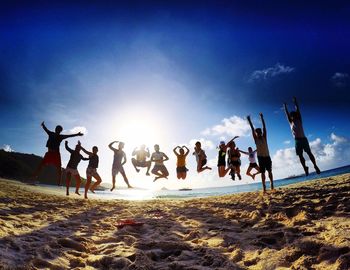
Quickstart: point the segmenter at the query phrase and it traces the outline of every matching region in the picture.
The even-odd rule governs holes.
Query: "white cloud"
[[[251,74],[249,80],[247,81],[251,82],[263,80],[265,80],[284,74],[288,74],[294,71],[296,69],[295,68],[288,66],[283,65],[283,64],[278,63],[274,65],[276,66],[266,68],[261,70],[256,70]]]
[[[335,86],[340,88],[345,87],[349,84],[350,77],[349,74],[345,73],[337,72],[331,77],[331,80],[334,85]]]
[[[13,152],[14,151],[11,147],[10,145],[6,144],[4,144],[2,148],[4,151],[9,152]]]
[[[84,134],[85,136],[88,132],[86,128],[86,127],[81,126],[77,126],[75,127],[74,127],[68,131],[66,131],[70,134],[74,134],[80,132]]]
[[[341,166],[346,165],[350,162],[350,143],[349,139],[335,134],[331,133],[329,143],[323,143],[321,139],[317,138],[310,142],[310,146],[313,153],[316,159],[317,163],[321,170],[326,170],[332,168]],[[294,146],[290,148],[280,149],[276,151],[272,157],[274,174],[276,175],[276,178],[287,177],[285,176],[302,174],[303,170],[298,157],[295,152]],[[307,159],[307,163],[310,168],[313,166],[306,153],[304,153],[304,157]]]
[[[224,137],[224,135],[231,137],[236,136],[248,136],[250,131],[250,127],[246,119],[242,118],[238,116],[233,116],[229,118],[224,118],[221,122],[221,124],[216,125],[210,128],[205,129],[202,133],[204,135],[209,135],[214,136],[218,135],[222,137]]]
[[[290,144],[292,142],[290,140],[286,140],[282,143],[286,144]]]
[[[195,144],[197,141],[201,142],[201,145],[203,149],[208,150],[213,150],[215,147],[214,143],[212,141],[204,139],[205,138],[202,138],[198,139],[191,139],[189,143],[189,149],[193,149],[195,145]]]

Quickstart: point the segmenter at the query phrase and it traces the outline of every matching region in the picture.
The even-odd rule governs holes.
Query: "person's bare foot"
[[[146,176],[150,176],[150,173],[148,172],[147,171]]]
[[[308,176],[309,174],[309,168],[306,166],[304,170],[305,170],[305,175]]]
[[[84,199],[88,199],[88,198],[85,194]]]
[[[69,196],[69,192],[66,192],[66,196]]]
[[[95,194],[95,191],[94,190],[90,188],[90,191]]]
[[[80,195],[79,191],[75,191],[75,195],[76,194],[80,196],[81,194]]]
[[[133,188],[130,184],[128,187],[129,188]]]
[[[317,167],[319,166],[316,166],[314,167],[317,174],[320,174],[321,172],[319,168]]]
[[[114,186],[110,189],[111,193],[115,188],[115,186]]]
[[[140,171],[141,170],[136,168],[136,171],[137,173],[140,172]]]
[[[252,175],[251,176],[254,181],[255,179],[256,174],[254,174]]]

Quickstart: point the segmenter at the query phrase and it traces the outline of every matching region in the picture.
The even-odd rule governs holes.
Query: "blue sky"
[[[258,112],[263,112],[267,121],[270,150],[277,178],[301,172],[301,166],[296,162],[290,130],[281,108],[284,101],[291,103],[293,95],[298,97],[304,118],[305,130],[319,159],[321,170],[349,163],[349,148],[350,56],[347,50],[350,46],[350,5],[345,2],[319,3],[290,3],[286,5],[276,1],[246,1],[240,4],[223,1],[178,2],[129,2],[125,4],[99,1],[21,2],[9,2],[1,9],[0,24],[0,144],[20,152],[44,155],[46,136],[39,126],[43,119],[51,130],[60,123],[68,133],[72,129],[88,130],[81,142],[88,147],[99,145],[101,160],[100,170],[105,182],[110,182],[111,153],[106,147],[110,141],[123,137],[129,151],[143,138],[148,137],[149,147],[158,142],[171,159],[167,165],[173,173],[168,183],[163,182],[153,185],[176,187],[180,184],[174,179],[175,161],[170,148],[177,143],[189,144],[195,140],[202,139],[214,168],[213,172],[197,175],[194,171],[194,159],[191,155],[188,160],[190,170],[189,185],[199,186],[230,185],[230,180],[218,180],[216,176],[216,146],[219,140],[238,134],[242,137],[236,142],[242,150],[254,144],[243,120],[249,113],[258,125]],[[129,166],[131,181],[152,187],[151,179],[135,174]],[[130,129],[139,133],[139,137],[129,138]],[[69,157],[62,146],[63,161]],[[86,164],[81,163],[80,170],[83,175]],[[71,146],[77,141],[72,138]]]

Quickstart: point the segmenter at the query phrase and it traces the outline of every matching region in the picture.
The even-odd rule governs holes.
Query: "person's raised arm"
[[[287,105],[285,102],[284,105],[283,103],[285,113],[289,122],[291,122],[290,116]]]
[[[184,155],[187,156],[188,155],[190,151],[187,146],[184,145],[182,148],[186,149],[186,151]]]
[[[173,149],[173,153],[177,156],[179,156],[179,155],[176,151],[177,148],[179,148],[179,146],[177,146]]]
[[[238,149],[239,152],[244,154],[249,155],[249,153]]]
[[[115,141],[111,142],[108,146],[112,151],[118,150],[112,146],[113,144],[118,142],[119,141]]]
[[[81,146],[81,150],[86,154],[90,156],[91,155],[93,155],[93,153],[88,151],[84,148]]]
[[[252,123],[250,115],[248,115],[247,118],[247,120],[251,128],[253,138],[254,138],[255,140],[256,136],[253,124]]]
[[[42,127],[47,134],[51,133],[50,132],[50,130],[48,130],[44,122],[44,120],[41,124]]]
[[[300,110],[299,105],[296,98],[297,97],[293,97],[293,100],[295,107],[296,112],[300,113]]]
[[[69,149],[68,142],[69,141],[65,141],[65,147],[68,152],[72,153],[73,151],[70,147]]]
[[[85,135],[83,133],[79,132],[78,133],[66,135],[62,135],[63,138],[66,139],[72,137],[81,136]]]
[[[263,136],[266,137],[267,133],[266,126],[263,114],[261,113],[260,112],[260,116],[263,128]]]

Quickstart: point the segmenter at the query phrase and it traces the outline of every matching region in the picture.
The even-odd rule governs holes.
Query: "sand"
[[[279,189],[264,196],[261,192],[254,192],[201,199],[179,200],[123,201],[89,200],[77,199],[73,196],[67,198],[63,195],[46,194],[38,187],[32,187],[6,180],[0,180],[0,269],[323,269],[350,269],[350,173],[339,176],[302,183]],[[119,219],[131,219],[146,223],[139,227],[126,227],[119,229],[115,226]]]

